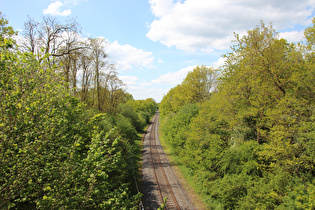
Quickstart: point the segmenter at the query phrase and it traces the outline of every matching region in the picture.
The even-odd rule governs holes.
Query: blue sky
[[[0,0],[0,10],[9,21],[10,25],[16,30],[22,30],[28,15],[39,22],[45,14],[57,17],[61,22],[65,22],[68,18],[76,18],[82,29],[82,36],[103,37],[110,43],[106,50],[109,55],[109,62],[114,63],[117,67],[120,77],[126,84],[127,91],[133,95],[135,99],[154,98],[158,103],[169,89],[182,82],[188,71],[192,70],[196,65],[219,66],[223,64],[222,55],[230,51],[230,47],[234,32],[241,35],[259,25],[261,19],[267,24],[271,21],[281,37],[285,38],[292,42],[300,41],[303,37],[303,32],[305,28],[311,25],[311,20],[315,13],[315,0],[234,0],[104,0]]]

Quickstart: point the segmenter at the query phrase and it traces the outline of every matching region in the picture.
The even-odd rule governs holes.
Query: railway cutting
[[[158,131],[159,125],[159,112],[157,112],[153,118],[151,123],[144,138],[143,160],[142,173],[142,190],[144,197],[144,209],[156,209],[160,207],[163,203],[166,197],[166,202],[165,209],[195,209],[193,205],[188,196],[183,189],[170,164],[160,143]]]

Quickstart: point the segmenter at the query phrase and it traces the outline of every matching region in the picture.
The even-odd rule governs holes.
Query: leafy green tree
[[[119,104],[118,109],[118,113],[122,114],[122,115],[130,120],[134,128],[139,132],[141,132],[145,125],[145,120],[141,118],[140,117],[135,111],[132,106],[131,106],[127,104]]]
[[[315,97],[315,93],[314,86],[313,82],[315,78],[315,32],[315,19],[314,17],[312,21],[313,25],[310,27],[306,28],[304,33],[306,41],[306,47],[305,51],[306,51],[304,54],[306,62],[305,67],[305,77],[303,78],[303,82],[299,83],[298,89],[298,93],[306,99],[311,100],[314,104]]]
[[[149,98],[145,100],[129,100],[125,103],[130,106],[131,106],[138,115],[138,117],[140,121],[144,120],[147,125],[150,121],[150,118],[154,115],[158,107],[158,106],[154,99],[150,98]]]
[[[188,103],[189,102],[185,100],[185,96],[187,96],[188,95],[184,95],[183,89],[181,85],[177,85],[177,86],[171,89],[163,98],[160,104],[160,107],[161,115],[167,115],[170,113],[174,112],[178,112],[181,106],[182,106],[186,103]]]
[[[209,99],[211,95],[211,91],[214,91],[216,85],[215,85],[217,77],[217,74],[213,68],[208,68],[205,66],[200,66],[202,67],[197,66],[194,70],[188,73],[182,84],[185,88],[186,92],[187,95],[191,95],[189,97],[191,101],[191,103],[197,103],[205,101]]]
[[[233,52],[225,56],[227,60],[216,82],[217,89],[204,97],[198,86],[205,87],[202,82],[198,82],[198,68],[191,72],[182,83],[169,91],[162,101],[160,107],[163,136],[169,141],[172,148],[179,157],[181,163],[187,167],[191,176],[198,182],[197,189],[206,196],[209,208],[221,207],[225,209],[253,209],[257,208],[266,209],[285,208],[296,209],[313,208],[314,204],[313,180],[314,174],[314,46],[314,30],[315,20],[313,25],[305,30],[306,43],[292,44],[280,38],[273,28],[262,23],[242,37],[236,36],[237,44],[232,48]],[[189,101],[197,102],[199,106],[198,113],[191,118],[185,118],[182,112]],[[190,112],[186,109],[184,113],[188,116]],[[190,92],[187,87],[192,87]],[[188,124],[186,119],[190,119]]]
[[[258,143],[268,141],[269,119],[267,113],[276,106],[279,100],[287,95],[295,94],[295,85],[301,82],[296,79],[304,78],[303,68],[303,62],[301,58],[301,53],[299,53],[293,44],[289,44],[283,39],[278,39],[276,33],[271,26],[267,27],[262,23],[261,27],[248,32],[248,34],[241,39],[237,37],[239,44],[233,48],[235,52],[227,57],[227,63],[220,87],[221,94],[227,94],[221,98],[227,97],[231,104],[234,113],[229,120],[231,127],[236,127],[236,125],[241,125],[249,128],[254,135]],[[231,113],[232,110],[225,110]]]
[[[0,40],[1,46],[0,44],[1,50],[6,50],[13,47],[16,43],[14,39],[12,37],[18,33],[16,32],[15,32],[11,26],[8,26],[8,20],[3,16],[1,12],[0,13]]]
[[[1,17],[1,29],[0,44],[1,48],[0,113],[0,209],[14,209],[60,209],[64,208],[75,209],[136,209],[140,195],[132,189],[133,172],[136,165],[132,160],[134,149],[132,142],[127,140],[130,136],[114,128],[114,120],[105,115],[96,115],[91,120],[91,113],[86,110],[86,106],[70,95],[52,60],[47,55],[39,61],[33,53],[21,53],[14,45],[15,41],[11,38],[14,32],[11,28],[7,26],[7,21]]]
[[[187,138],[187,130],[189,130],[189,126],[192,119],[198,112],[198,106],[194,104],[185,104],[181,109],[178,114],[166,122],[167,123],[163,126],[163,130],[164,138],[168,141],[169,141],[177,155],[185,148],[185,146]]]
[[[210,98],[211,94],[216,88],[216,84],[217,72],[212,68],[208,68],[204,66],[197,66],[193,71],[189,72],[183,82],[170,90],[164,98],[162,99],[160,107],[162,115],[166,115],[169,112],[173,112],[177,113],[181,108],[183,106],[188,103],[202,103]]]

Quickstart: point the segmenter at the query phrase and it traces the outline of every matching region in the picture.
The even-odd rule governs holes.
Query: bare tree
[[[24,28],[23,33],[22,33],[25,39],[24,44],[23,42],[22,46],[26,52],[31,52],[35,54],[37,52],[35,52],[38,46],[37,46],[39,31],[38,32],[39,23],[35,21],[35,20],[28,16],[28,20],[24,23]]]
[[[39,55],[48,54],[53,57],[60,57],[65,55],[70,54],[80,49],[80,47],[74,47],[73,41],[74,42],[78,41],[76,37],[80,32],[78,23],[74,19],[70,20],[65,24],[60,24],[55,17],[47,16],[46,18],[44,15],[42,22],[40,23],[29,17],[27,21],[24,24],[23,36],[25,39],[22,45],[25,51],[34,53]],[[68,44],[68,47],[64,46]]]
[[[59,58],[59,62],[62,63],[62,74],[65,78],[66,84],[67,84],[67,88],[68,90],[71,83],[72,85],[73,91],[76,92],[76,86],[77,80],[76,75],[77,77],[79,55],[85,52],[81,51],[86,47],[80,42],[80,38],[79,34],[71,31],[65,31],[62,35],[62,45],[57,50],[55,55],[54,53],[54,56]]]
[[[40,24],[29,17],[28,21],[24,23],[24,30],[23,34],[25,39],[24,47],[27,52],[31,52],[38,55],[41,60],[44,55],[48,55],[48,59],[54,64],[58,64],[58,71],[64,78],[67,89],[76,95],[78,85],[80,93],[81,100],[95,107],[100,111],[115,112],[118,104],[126,94],[123,88],[124,84],[119,80],[116,68],[113,64],[108,64],[106,60],[107,56],[105,52],[106,42],[104,38],[95,38],[83,39],[80,34],[78,25],[73,19],[64,24],[60,24],[56,18],[50,17],[44,17]]]
[[[63,45],[67,42],[69,42],[70,41],[63,37],[64,33],[65,32],[75,34],[75,33],[79,33],[78,27],[78,23],[77,23],[73,20],[72,20],[65,24],[60,24],[56,18],[48,16],[43,18],[43,22],[41,24],[40,31],[39,29],[40,46],[44,51],[45,54],[49,54],[54,57],[59,57],[72,52],[73,51],[77,50],[77,48],[72,48],[65,50],[60,50]]]

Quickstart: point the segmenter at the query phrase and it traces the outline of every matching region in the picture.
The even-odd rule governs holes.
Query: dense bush
[[[288,43],[285,39],[279,39],[276,32],[262,23],[260,27],[251,30],[243,37],[236,36],[238,44],[233,47],[233,52],[226,56],[226,62],[216,82],[216,87],[202,100],[197,100],[198,95],[187,98],[183,93],[190,87],[187,78],[182,83],[171,90],[163,99],[160,106],[163,136],[178,156],[179,161],[187,168],[193,180],[197,190],[202,194],[210,209],[313,209],[315,205],[315,193],[314,189],[315,163],[314,107],[315,105],[314,40],[315,18],[312,26],[305,30],[305,42],[297,44]],[[204,83],[192,82],[194,72],[201,72],[196,68],[188,76],[191,85]],[[193,108],[192,102],[196,104],[197,109]]]
[[[14,31],[7,25],[7,21],[1,17],[0,46],[0,138],[0,209],[33,209],[37,208],[48,209],[134,209],[138,208],[140,194],[135,190],[134,183],[138,163],[135,154],[137,150],[134,140],[138,137],[132,117],[135,113],[131,110],[125,110],[122,114],[104,113],[98,113],[71,96],[62,79],[58,74],[58,70],[48,56],[39,59],[31,53],[20,53],[12,37]]]
[[[112,207],[133,206],[136,199],[130,197],[129,185],[128,154],[133,153],[117,133],[114,137],[102,131],[93,131],[93,124],[87,122],[84,113],[85,106],[76,99],[71,97],[64,89],[53,69],[49,68],[49,64],[40,63],[30,54],[16,54],[10,56],[10,61],[6,62],[4,77],[2,77],[1,99],[1,151],[0,155],[1,163],[1,206],[6,208],[15,207],[20,208],[24,207],[57,208],[64,207],[73,208]],[[109,131],[110,124],[102,129]]]
[[[172,118],[167,121],[163,128],[163,131],[165,139],[170,142],[170,143],[174,149],[174,151],[177,155],[185,148],[186,138],[187,134],[186,133],[189,128],[189,125],[191,120],[198,112],[198,107],[194,104],[186,104],[180,109],[179,113]]]
[[[142,131],[146,123],[145,119],[143,119],[143,118],[140,114],[135,111],[133,107],[127,104],[119,104],[118,107],[118,112],[122,115],[130,120],[134,128],[136,128],[137,131]]]
[[[158,107],[157,104],[154,99],[148,98],[150,99],[142,100],[131,100],[127,101],[127,104],[133,107],[133,108],[137,113],[139,112],[143,112],[148,113],[152,116],[156,111]]]

